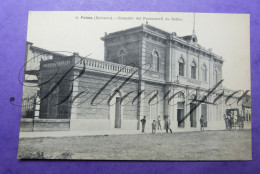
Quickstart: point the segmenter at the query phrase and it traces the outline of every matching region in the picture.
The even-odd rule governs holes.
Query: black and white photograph
[[[25,60],[18,77],[23,88],[18,155],[18,159],[54,159],[77,160],[142,160],[165,161],[219,161],[252,160],[251,112],[250,51],[250,14],[199,13],[147,12],[134,12],[54,11],[30,11],[28,15],[28,23],[25,56],[19,58]]]

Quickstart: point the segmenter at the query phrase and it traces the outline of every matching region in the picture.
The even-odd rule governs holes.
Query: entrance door
[[[115,112],[115,128],[121,128],[121,108],[120,101],[120,97],[116,97]]]
[[[196,107],[196,105],[192,103],[190,105],[190,110],[193,110],[193,111],[190,115],[190,119],[191,127],[196,127],[196,108],[195,110],[192,109]]]
[[[207,105],[206,104],[202,104],[201,107],[201,114],[204,119],[204,127],[207,127]]]
[[[177,104],[178,108],[177,111],[177,115],[178,127],[183,127],[185,126],[184,122],[185,123],[184,121],[180,122],[178,122],[184,118],[184,103],[182,102],[178,102]]]
[[[158,116],[158,106],[157,102],[159,101],[155,100],[155,102],[151,102],[150,111],[150,117],[151,121],[156,120]]]

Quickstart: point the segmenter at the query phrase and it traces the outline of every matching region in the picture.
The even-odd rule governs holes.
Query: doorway
[[[196,107],[196,104],[191,103],[190,106],[190,111],[193,110],[191,113],[190,114],[190,122],[191,126],[190,124],[191,127],[196,127],[197,124],[196,119],[196,109],[194,109],[194,110],[192,109]]]
[[[115,112],[115,128],[121,128],[121,104],[120,103],[121,97],[116,97]]]
[[[207,105],[206,104],[202,104],[201,107],[201,115],[204,119],[204,127],[207,127]]]
[[[177,105],[177,115],[178,127],[184,128],[185,124],[184,119],[182,122],[178,122],[184,118],[184,102],[178,102]]]

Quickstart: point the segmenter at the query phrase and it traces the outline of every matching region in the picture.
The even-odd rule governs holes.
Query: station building
[[[223,117],[226,108],[236,107],[245,110],[251,107],[251,101],[250,105],[243,103],[244,99],[239,103],[233,102],[239,99],[242,93],[236,93],[230,97],[233,101],[232,106],[225,104],[225,100],[233,91],[223,91],[222,82],[208,97],[207,95],[214,86],[222,80],[222,69],[224,61],[221,56],[216,55],[211,49],[207,49],[201,46],[195,34],[182,37],[173,32],[170,33],[148,24],[143,24],[136,27],[107,34],[100,39],[104,42],[104,61],[81,57],[78,53],[68,56],[50,52],[51,58],[38,60],[39,66],[37,73],[38,95],[33,118],[21,123],[21,128],[25,131],[76,130],[109,130],[113,129],[134,130],[139,130],[141,126],[140,120],[145,116],[147,120],[146,129],[151,131],[151,123],[160,116],[163,125],[165,115],[170,118],[173,131],[195,131],[200,129],[200,118],[204,117],[206,130],[218,130],[225,129],[225,123]],[[215,101],[220,94],[219,100]],[[47,56],[48,51],[45,50]]]

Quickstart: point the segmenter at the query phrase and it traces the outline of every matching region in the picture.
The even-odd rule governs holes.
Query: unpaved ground
[[[249,160],[252,158],[251,145],[251,130],[244,130],[242,131],[212,131],[196,132],[176,133],[172,134],[168,133],[152,134],[124,135],[96,136],[53,138],[36,138],[20,139],[18,154],[18,158],[33,159],[86,159],[129,160]]]

